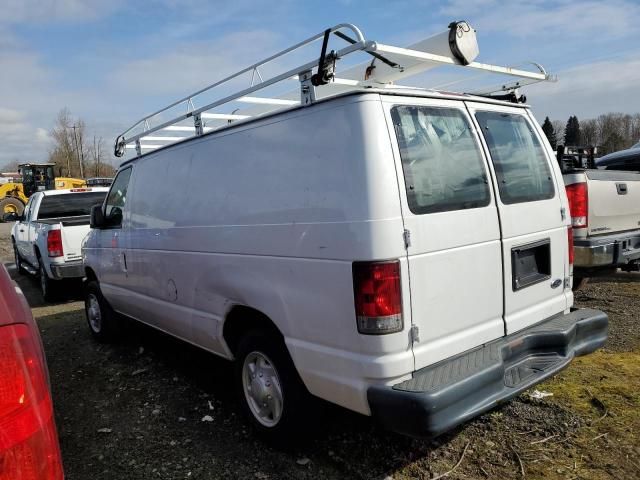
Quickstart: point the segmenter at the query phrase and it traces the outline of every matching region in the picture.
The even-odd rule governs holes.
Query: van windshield
[[[422,214],[482,207],[490,203],[488,179],[479,147],[472,134],[468,120],[460,110],[451,108],[412,106],[396,106],[391,111],[398,142],[405,180],[409,209],[416,214]]]
[[[85,192],[81,193],[75,193],[56,195],[45,195],[42,200],[38,212],[38,219],[49,219],[54,218],[90,215],[92,206],[103,203],[106,192],[94,192],[88,193]]]

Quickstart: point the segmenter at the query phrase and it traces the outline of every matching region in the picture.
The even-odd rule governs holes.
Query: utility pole
[[[76,134],[76,130],[78,127],[74,124],[72,126],[74,133],[74,139],[76,150],[76,152],[78,159],[80,171],[80,177],[84,179],[83,168],[83,159],[81,158],[81,154],[80,150],[78,146],[78,140]]]

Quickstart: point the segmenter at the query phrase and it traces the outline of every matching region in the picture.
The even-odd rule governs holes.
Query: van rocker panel
[[[412,378],[392,386],[377,385],[369,388],[367,394],[372,414],[388,429],[416,437],[434,437],[494,407],[560,371],[568,365],[574,357],[588,354],[603,346],[607,337],[608,317],[601,311],[590,309],[579,309],[567,314],[559,314],[517,333],[504,337],[414,372]]]

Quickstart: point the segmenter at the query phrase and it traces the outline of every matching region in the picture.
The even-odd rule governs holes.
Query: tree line
[[[52,141],[52,145],[49,151],[47,162],[55,164],[54,173],[56,177],[88,178],[93,177],[112,177],[115,173],[115,169],[110,161],[110,157],[103,138],[90,133],[84,120],[80,118],[74,118],[68,108],[63,108],[58,114],[49,135]],[[2,171],[16,171],[19,164],[33,162],[33,158],[32,159],[15,160],[3,166]]]
[[[605,113],[596,118],[579,121],[577,116],[570,116],[565,125],[560,121],[551,121],[547,116],[542,124],[542,128],[554,150],[557,145],[578,146],[599,146],[599,154],[603,155],[628,148],[640,141],[640,112],[634,115],[618,113]]]

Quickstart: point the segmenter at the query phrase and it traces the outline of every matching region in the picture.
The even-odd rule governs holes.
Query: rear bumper
[[[50,264],[50,267],[52,278],[59,280],[69,278],[81,278],[85,276],[83,261],[77,261],[75,262],[69,262],[62,264]]]
[[[640,259],[640,232],[636,232],[625,234],[610,235],[585,239],[574,239],[574,267],[579,268],[606,267],[624,266],[629,263]]]
[[[434,437],[498,405],[565,368],[575,356],[585,355],[601,347],[607,338],[608,319],[606,314],[598,310],[582,309],[554,316],[541,323],[415,372],[413,378],[392,386],[371,386],[368,391],[368,399],[372,414],[386,427],[396,432],[418,437]]]

